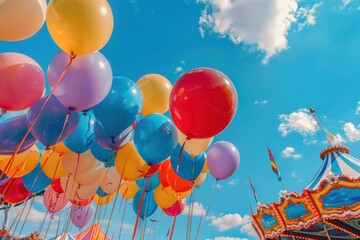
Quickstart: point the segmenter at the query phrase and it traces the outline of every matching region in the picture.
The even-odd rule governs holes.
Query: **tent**
[[[61,234],[50,239],[48,240],[76,240],[68,233],[65,232],[61,233]]]
[[[75,237],[76,240],[94,240],[92,239],[101,240],[109,240],[113,239],[107,236],[106,236],[104,232],[98,224],[99,223],[94,223],[94,224],[90,226],[85,230],[77,235]]]

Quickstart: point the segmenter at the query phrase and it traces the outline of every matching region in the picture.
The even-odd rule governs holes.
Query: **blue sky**
[[[271,170],[267,153],[267,146],[271,149],[289,190],[300,192],[311,180],[322,164],[318,154],[326,146],[324,138],[307,111],[311,107],[316,108],[319,119],[330,132],[337,137],[337,141],[350,147],[353,156],[360,157],[359,143],[360,139],[360,101],[359,97],[360,81],[360,30],[360,0],[301,0],[231,0],[157,0],[151,1],[129,0],[109,0],[115,19],[114,31],[109,42],[101,51],[109,60],[115,76],[125,76],[135,81],[145,74],[156,73],[163,75],[174,83],[182,73],[197,67],[213,67],[223,72],[236,84],[239,100],[238,111],[231,125],[215,138],[214,142],[221,140],[232,142],[240,151],[241,159],[239,168],[231,178],[221,181],[215,187],[215,180],[209,173],[206,180],[195,193],[195,210],[192,227],[192,239],[194,238],[202,210],[212,204],[208,217],[201,227],[199,239],[228,240],[257,239],[249,225],[249,204],[256,205],[246,177],[250,175],[257,190],[259,201],[266,203],[277,201],[282,187]],[[0,42],[0,52],[20,52],[33,58],[46,70],[51,59],[59,50],[50,37],[45,26],[34,36],[21,42]],[[25,233],[30,231],[41,222],[44,210],[40,200],[35,206]],[[169,226],[169,220],[158,210],[153,217],[161,220],[157,225],[158,239],[163,239]],[[185,239],[187,214],[178,217],[173,239]],[[131,239],[131,229],[135,222],[135,215],[129,206],[125,219],[126,229],[121,239]],[[118,230],[120,219],[114,218],[110,228],[110,236]],[[74,227],[72,233],[76,234]]]

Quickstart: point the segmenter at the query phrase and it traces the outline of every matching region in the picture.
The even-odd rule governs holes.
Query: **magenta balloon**
[[[40,66],[31,58],[23,54],[10,52],[12,53],[6,53],[0,54],[0,107],[4,110],[19,111],[27,108],[31,106],[40,99],[44,92],[45,86],[45,76]]]
[[[49,187],[45,190],[43,200],[45,206],[50,213],[55,213],[61,210],[65,207],[68,202],[68,199],[63,191],[63,193],[58,193],[51,188],[53,187]]]
[[[219,141],[211,146],[208,152],[207,157],[207,162],[210,173],[218,180],[222,180],[227,178],[233,174],[239,166],[240,160],[240,155],[237,149],[232,143],[224,141]]]
[[[111,87],[113,76],[111,66],[105,57],[100,52],[96,52],[88,55],[78,57],[74,59],[71,66],[64,76],[54,93],[57,99],[65,106],[71,110],[76,111],[80,111],[88,109],[100,103],[107,95]],[[52,60],[49,66],[47,74],[50,88],[53,89],[57,81],[67,65],[70,57],[67,53],[60,51]]]
[[[177,201],[170,207],[162,210],[169,216],[176,216],[180,214],[184,209],[186,204],[186,199],[182,199]]]
[[[70,216],[72,223],[79,228],[82,228],[88,224],[93,216],[94,212],[94,208],[93,208],[92,204],[91,204],[84,206],[80,206],[74,205],[71,207]]]

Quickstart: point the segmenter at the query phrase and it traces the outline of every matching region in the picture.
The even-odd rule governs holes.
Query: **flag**
[[[335,140],[335,136],[332,134],[326,129],[327,134],[328,136],[331,140]]]
[[[280,181],[282,181],[282,178],[279,171],[278,167],[274,158],[269,148],[268,147],[268,152],[270,160],[270,164],[273,171],[273,172],[277,174],[279,182]]]
[[[251,187],[253,191],[254,197],[257,203],[259,203],[258,199],[257,198],[256,191],[251,180],[250,175],[249,177],[249,182]]]

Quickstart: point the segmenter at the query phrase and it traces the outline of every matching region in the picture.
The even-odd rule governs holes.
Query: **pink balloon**
[[[13,111],[17,111],[25,109],[31,106],[40,99],[44,92],[45,88],[45,76],[40,66],[31,58],[25,55],[18,53],[11,52],[0,54],[0,108],[7,111],[9,110]]]
[[[219,141],[211,146],[208,152],[207,157],[207,162],[210,173],[218,180],[222,180],[227,178],[231,176],[235,172],[239,165],[240,161],[240,155],[237,149],[232,143],[224,141]]]
[[[92,205],[90,204],[86,206],[80,206],[74,205],[71,207],[70,216],[72,223],[79,228],[82,228],[87,225],[90,221],[94,213],[94,209]]]
[[[43,200],[45,206],[49,212],[54,213],[55,213],[61,210],[65,207],[68,202],[68,199],[64,192],[62,193],[58,193],[51,188],[53,187],[49,187],[45,190]]]
[[[61,81],[54,93],[57,99],[65,106],[71,110],[76,111],[80,111],[88,109],[100,103],[107,95],[110,90],[112,83],[112,78],[113,78],[111,66],[105,57],[100,52],[96,52],[84,56],[76,57],[73,61],[71,66]],[[69,62],[69,55],[61,50],[52,60],[48,69],[48,80],[52,90],[60,76]]]
[[[184,209],[186,204],[186,199],[182,199],[180,200],[175,202],[171,207],[164,209],[163,210],[167,215],[172,216],[176,216],[180,214]]]

